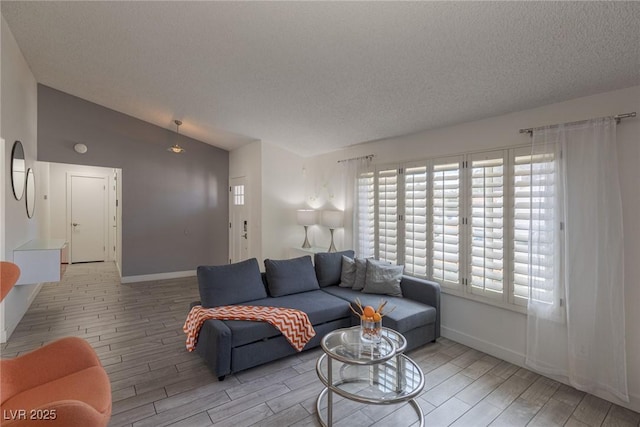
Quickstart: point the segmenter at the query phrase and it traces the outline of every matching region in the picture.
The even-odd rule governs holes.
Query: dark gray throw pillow
[[[354,284],[352,288],[354,290],[361,290],[364,288],[366,277],[366,259],[362,258],[356,258],[355,260],[356,268],[356,272]]]
[[[339,285],[340,287],[351,288],[354,286],[356,277],[356,265],[355,260],[346,256],[342,256],[342,268]]]
[[[366,276],[365,285],[361,292],[376,294],[384,294],[392,296],[402,297],[402,293],[400,285],[404,268],[404,265],[393,265],[378,261],[367,259]]]
[[[232,264],[216,266],[199,266],[197,269],[197,274],[201,303],[204,308],[236,304],[268,297],[262,280],[257,259],[253,258],[248,260]]]
[[[339,284],[341,280],[342,262],[342,257],[346,256],[353,259],[355,255],[354,250],[344,250],[346,251],[327,253],[329,252],[320,253],[316,253],[314,257],[315,270],[318,282],[320,287],[324,287]]]
[[[305,256],[286,260],[265,260],[265,270],[269,292],[272,297],[276,297],[319,289],[319,286],[310,256]]]

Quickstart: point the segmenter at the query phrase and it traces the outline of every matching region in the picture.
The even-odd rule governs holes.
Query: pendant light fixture
[[[185,149],[179,146],[176,141],[176,143],[175,144],[167,149],[167,151],[178,154],[186,152],[185,151]],[[176,132],[179,136],[179,126],[182,125],[182,121],[178,120],[173,120],[176,125]]]

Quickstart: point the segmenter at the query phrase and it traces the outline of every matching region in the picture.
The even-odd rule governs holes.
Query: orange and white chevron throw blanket
[[[197,304],[190,310],[182,330],[187,334],[186,347],[189,352],[194,351],[200,330],[205,321],[212,319],[223,320],[236,320],[259,321],[267,322],[279,330],[295,349],[300,352],[316,333],[306,313],[302,311],[288,308],[257,306],[221,306],[207,309]]]

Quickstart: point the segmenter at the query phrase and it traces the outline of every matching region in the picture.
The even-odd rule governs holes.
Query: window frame
[[[396,170],[396,220],[395,224],[396,236],[396,263],[405,264],[407,238],[406,233],[406,194],[407,190],[405,170],[422,166],[426,167],[426,213],[426,275],[404,272],[409,276],[438,281],[441,285],[443,292],[517,312],[526,313],[528,300],[515,295],[514,265],[513,258],[515,241],[514,236],[515,211],[514,204],[515,156],[525,152],[529,145],[519,145],[510,147],[470,152],[456,155],[430,158],[416,161],[374,165],[372,169],[374,181],[374,255],[379,259],[380,250],[379,209],[380,172]],[[498,155],[502,160],[502,291],[491,294],[474,290],[471,283],[472,219],[472,161]],[[458,282],[434,278],[434,190],[434,174],[436,166],[457,163],[459,167],[458,208]]]

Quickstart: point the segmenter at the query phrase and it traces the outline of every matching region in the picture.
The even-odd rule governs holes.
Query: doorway
[[[62,259],[63,263],[114,261],[119,272],[122,264],[122,231],[122,170],[113,168],[55,163],[49,163],[49,173],[48,207],[49,213],[49,238],[65,239],[67,246],[63,252]]]

